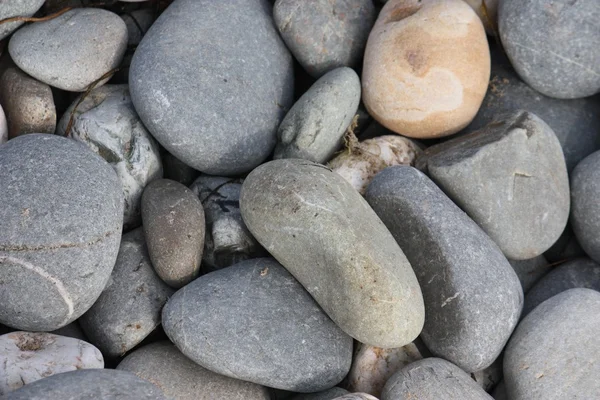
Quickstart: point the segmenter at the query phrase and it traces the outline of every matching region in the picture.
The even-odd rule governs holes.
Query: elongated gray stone
[[[2,20],[14,17],[30,17],[34,14],[41,8],[45,1],[46,0],[22,0],[18,1],[3,2],[2,7],[0,7],[0,20]],[[0,40],[2,40],[22,25],[25,23],[22,21],[17,21],[8,23],[0,25]]]
[[[423,297],[417,280],[406,257],[385,226],[359,193],[339,175],[322,165],[299,159],[287,159],[269,162],[255,169],[244,181],[240,201],[243,219],[257,240],[296,277],[331,318],[348,334],[363,343],[385,348],[403,346],[413,341],[421,331],[424,321]]]
[[[587,255],[597,262],[600,262],[600,217],[600,204],[598,201],[600,194],[600,151],[596,151],[578,164],[572,173],[571,178],[571,200],[572,204],[571,217],[571,224],[575,235],[579,243]]]

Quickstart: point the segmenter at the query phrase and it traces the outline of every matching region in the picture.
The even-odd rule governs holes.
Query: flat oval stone
[[[21,0],[19,1],[3,2],[0,12],[0,20],[2,20],[14,17],[31,17],[41,8],[45,1],[46,0]],[[19,27],[25,23],[22,21],[14,21],[16,22],[5,23],[0,26],[0,40],[2,40],[8,36]]]
[[[514,400],[593,399],[600,397],[600,383],[597,378],[600,373],[600,363],[594,361],[600,357],[600,342],[597,337],[600,326],[600,293],[590,289],[577,288],[565,291],[548,299],[537,307],[519,324],[505,350],[504,357],[504,378],[509,399]]]
[[[323,165],[296,159],[270,161],[255,169],[244,181],[240,201],[242,216],[249,229],[266,250],[291,272],[333,320],[348,334],[363,343],[385,348],[400,347],[413,341],[422,330],[424,319],[423,299],[416,276],[404,254],[382,222],[358,192],[340,176]]]
[[[571,213],[571,224],[575,235],[579,243],[587,255],[597,262],[600,262],[600,230],[600,205],[597,201],[600,195],[600,151],[597,151],[587,157],[576,166],[571,175],[571,200],[572,204]]]
[[[249,171],[265,160],[274,148],[276,141],[276,130],[293,99],[293,76],[292,59],[273,24],[270,5],[264,0],[233,0],[226,2],[207,0],[176,0],[161,15],[146,34],[135,52],[130,71],[130,83],[133,102],[145,125],[159,142],[172,154],[193,168],[212,175],[236,175]]]
[[[323,391],[315,393],[301,394],[294,396],[289,400],[332,400],[344,395],[349,394],[348,390],[338,387],[334,387]]]
[[[49,85],[68,91],[85,91],[88,86],[119,65],[127,47],[127,28],[122,19],[114,13],[99,8],[77,8],[69,11],[55,18],[42,22],[37,22],[20,29],[12,36],[8,47],[11,57],[18,67],[33,77]]]
[[[523,293],[518,277],[496,244],[426,176],[415,168],[402,166],[388,168],[377,175],[368,187],[365,197],[374,210],[386,225],[406,255],[417,277],[424,297],[426,317],[424,327],[420,337],[431,352],[452,362],[467,372],[474,372],[488,367],[499,355],[517,324],[523,304]]]
[[[205,227],[205,218],[202,204],[197,196],[189,189],[180,183],[164,179],[154,181],[144,189],[142,200],[142,212],[144,233],[151,261],[155,271],[162,280],[173,288],[179,288],[189,283],[198,276],[204,243]]]
[[[485,231],[499,246],[507,258],[514,260],[530,259],[543,253],[559,238],[568,220],[570,203],[568,174],[561,146],[551,128],[537,116],[527,111],[520,111],[502,116],[479,131],[428,148],[417,162],[419,168],[426,171],[433,181]]]
[[[551,267],[543,255],[538,256],[527,260],[508,260],[515,271],[521,283],[524,294],[539,280],[550,271]]]
[[[204,275],[178,291],[164,307],[162,315],[163,327],[168,336],[183,354],[202,366],[217,373],[275,388],[299,392],[313,392],[329,388],[340,382],[349,371],[352,355],[352,339],[333,323],[304,289],[281,265],[271,258],[262,258],[242,262],[230,267]]]
[[[168,398],[182,400],[208,400],[217,399],[240,400],[270,400],[267,388],[251,383],[227,377],[208,370],[195,363],[185,356],[171,342],[157,342],[140,348],[132,352],[119,363],[117,370],[129,371],[139,377],[156,385]]]
[[[0,279],[3,283],[0,292],[0,322],[21,330],[36,331],[51,331],[67,325],[88,310],[97,299],[108,281],[117,256],[122,227],[123,197],[118,179],[108,164],[98,156],[74,141],[53,135],[30,134],[13,139],[0,147],[0,246]]]

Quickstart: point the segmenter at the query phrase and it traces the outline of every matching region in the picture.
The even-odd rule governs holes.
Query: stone
[[[164,341],[150,344],[142,347],[132,352],[119,363],[116,369],[133,373],[140,378],[150,382],[157,386],[168,398],[182,400],[208,400],[217,399],[240,400],[269,400],[268,390],[262,386],[217,374],[198,365],[182,354],[172,343]]]
[[[87,337],[86,337],[81,328],[77,320],[67,325],[60,328],[49,333],[61,336],[64,336],[84,341],[88,341]]]
[[[74,371],[58,374],[29,384],[7,396],[0,397],[1,400],[37,400],[60,399],[82,399],[87,398],[99,400],[166,400],[166,398],[156,386],[135,376],[129,372],[106,369],[91,369]]]
[[[11,140],[0,147],[0,205],[0,280],[3,284],[0,293],[0,322],[20,330],[35,331],[51,331],[67,325],[88,310],[97,299],[108,281],[117,256],[122,227],[123,197],[118,179],[108,164],[83,146],[71,140],[53,135],[29,134]]]
[[[480,386],[483,389],[487,392],[489,392],[502,380],[503,374],[503,359],[502,354],[488,367],[479,371],[472,373],[471,372],[471,376]]]
[[[481,130],[428,148],[417,162],[419,169],[424,170],[441,189],[478,224],[500,247],[507,258],[514,260],[521,260],[533,258],[543,253],[559,238],[567,223],[570,203],[568,175],[562,150],[556,136],[548,125],[534,114],[526,111],[519,111],[502,116]]]
[[[31,17],[41,8],[45,1],[46,0],[21,0],[19,1],[3,2],[0,12],[0,21],[6,19],[14,17]],[[0,26],[0,41],[7,37],[24,23],[23,21],[14,21],[16,22],[5,23]]]
[[[8,139],[8,128],[5,113],[0,103],[0,144],[1,144],[5,143]]]
[[[497,29],[497,14],[498,2],[501,0],[465,0],[477,14],[481,20],[485,28],[487,34],[493,36]]]
[[[518,277],[496,244],[426,176],[415,168],[403,166],[396,166],[384,170],[375,177],[368,188],[365,197],[373,209],[386,225],[404,252],[417,276],[424,298],[426,315],[424,328],[420,336],[427,347],[433,354],[450,361],[467,372],[475,372],[490,366],[499,355],[517,324],[523,304],[523,293]]]
[[[559,0],[549,3],[544,0],[535,0],[523,2],[519,0],[501,0],[498,7],[498,20],[499,34],[504,48],[516,71],[526,83],[536,90],[550,97],[568,99],[590,96],[600,91],[600,49],[598,45],[600,38],[600,31],[596,28],[597,18],[600,13],[600,3],[594,0],[573,1],[569,0]]]
[[[154,21],[155,17],[155,14],[153,10],[149,8],[145,8],[124,13],[120,15],[126,25],[128,34],[128,46],[137,46]]]
[[[348,390],[338,387],[334,387],[317,393],[301,394],[295,396],[290,399],[292,400],[332,400],[344,395],[349,394]]]
[[[126,231],[138,227],[141,223],[141,197],[145,186],[152,181],[162,177],[163,171],[158,145],[142,124],[132,104],[127,85],[106,85],[91,91],[80,104],[80,97],[76,99],[66,111],[57,126],[57,134],[70,137],[84,144],[107,161],[114,169],[121,182],[125,199],[124,226]],[[72,115],[72,125],[67,132]]]
[[[521,283],[524,293],[528,291],[537,281],[550,271],[551,267],[542,254],[529,260],[508,260],[515,271]]]
[[[13,332],[0,336],[0,396],[18,389],[23,386],[55,374],[82,369],[99,368],[104,368],[104,359],[99,350],[90,344],[83,341],[49,333]]]
[[[334,399],[335,400],[378,400],[377,398],[366,393],[350,393]]]
[[[110,280],[94,305],[79,320],[82,328],[90,341],[100,349],[104,355],[111,358],[123,355],[140,343],[161,324],[161,309],[173,292],[154,272],[147,250],[142,229],[140,228],[123,235],[117,259]]]
[[[276,129],[293,100],[293,69],[292,58],[278,34],[271,17],[271,6],[264,0],[234,0],[223,2],[208,0],[176,0],[161,15],[146,34],[135,52],[130,69],[130,83],[133,102],[145,125],[166,150],[191,167],[210,175],[238,175],[249,171],[264,161],[271,153],[276,143]],[[206,36],[209,40],[197,40]]]
[[[506,386],[504,382],[504,380],[502,380],[495,388],[492,393],[493,398],[496,400],[509,400],[507,393]]]
[[[547,261],[553,264],[563,262],[566,260],[582,257],[587,257],[577,240],[571,226],[572,222],[569,222],[558,240],[554,243],[552,247],[543,254]]]
[[[509,399],[514,400],[594,399],[600,397],[600,383],[597,378],[600,371],[600,364],[594,361],[600,357],[600,342],[596,339],[600,328],[600,293],[590,289],[579,288],[568,290],[556,295],[539,305],[519,324],[505,350],[504,359],[504,378]]]
[[[358,108],[361,90],[360,81],[357,74],[351,68],[343,67],[332,70],[321,77],[294,105],[286,115],[278,129],[278,142],[275,148],[274,159],[289,158],[299,158],[321,163],[326,163],[343,144],[343,135],[352,122]]]
[[[597,201],[600,190],[600,151],[597,151],[588,156],[576,166],[571,175],[571,225],[574,233],[580,245],[587,255],[597,262],[600,262],[600,237],[598,233],[600,230],[600,206]]]
[[[358,67],[363,55],[369,33],[374,23],[377,13],[371,0],[319,0],[308,2],[292,0],[276,0],[273,10],[275,23],[283,39],[300,64],[311,76],[318,78],[337,67]]]
[[[485,400],[492,399],[472,378],[457,366],[445,360],[438,358],[427,358],[412,363],[405,367],[390,378],[384,388],[381,400],[409,399],[412,397],[416,399],[475,400]]]
[[[142,198],[142,212],[144,232],[150,258],[155,271],[162,280],[173,288],[179,288],[187,284],[197,277],[199,273],[205,234],[205,218],[203,206],[198,197],[189,189],[180,183],[164,179],[160,179],[153,182],[145,188]]]
[[[574,288],[586,288],[600,291],[600,265],[588,258],[580,258],[566,262],[556,267],[540,280],[528,293],[526,297],[521,318],[523,318],[527,315],[539,305],[548,299],[567,290]]]
[[[466,127],[475,116],[486,93],[490,72],[490,54],[485,31],[477,14],[463,0],[390,0],[384,6],[370,34],[365,53],[362,75],[363,102],[371,115],[384,126],[401,135],[416,138],[432,138],[450,135]],[[465,68],[466,59],[469,67]]]
[[[274,160],[262,165],[249,174],[243,184],[240,202],[243,219],[254,236],[306,289],[323,309],[342,330],[362,343],[384,348],[401,347],[413,341],[420,334],[424,321],[423,298],[415,275],[403,252],[385,226],[359,193],[339,175],[322,165],[299,159]]]
[[[190,186],[198,177],[200,173],[196,170],[188,166],[174,156],[167,152],[164,153],[162,160],[164,174],[164,178],[176,181],[185,185],[186,186]]]
[[[352,339],[333,323],[294,277],[272,258],[261,258],[242,262],[230,267],[204,275],[178,291],[165,305],[162,315],[163,327],[168,337],[184,355],[205,368],[223,375],[275,388],[299,392],[314,392],[330,388],[341,381],[349,371],[352,355]]]

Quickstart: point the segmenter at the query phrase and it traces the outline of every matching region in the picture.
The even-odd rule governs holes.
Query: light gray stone
[[[339,387],[334,387],[323,391],[315,393],[300,394],[291,398],[291,400],[331,400],[350,393],[346,390]]]
[[[600,204],[598,201],[600,194],[600,151],[597,151],[587,157],[576,166],[571,175],[571,200],[572,204],[571,215],[571,223],[573,231],[579,243],[587,255],[597,262],[600,262],[600,217]]]
[[[146,34],[135,52],[130,71],[130,82],[133,101],[138,112],[151,133],[170,153],[197,170],[214,175],[237,175],[251,170],[266,159],[275,146],[277,128],[293,99],[293,76],[292,59],[273,24],[270,6],[266,0],[232,0],[225,2],[209,0],[176,0],[161,15]]]
[[[338,397],[337,397],[333,400],[378,400],[377,398],[369,394],[365,393],[351,393]]]
[[[14,17],[30,17],[36,13],[41,8],[45,1],[46,0],[22,0],[16,1],[12,0],[10,1],[3,1],[0,10],[0,20],[2,20]],[[22,25],[25,22],[17,21],[0,25],[0,39],[1,41]]]
[[[528,291],[537,281],[550,271],[551,267],[543,255],[540,255],[534,258],[526,260],[508,260],[515,271],[521,283],[524,293]]]
[[[0,147],[0,205],[0,279],[2,286],[0,293],[0,322],[21,330],[36,331],[52,331],[70,323],[90,308],[97,299],[108,281],[117,256],[122,226],[123,197],[118,178],[107,163],[84,146],[71,140],[52,135],[30,134],[13,139]]]

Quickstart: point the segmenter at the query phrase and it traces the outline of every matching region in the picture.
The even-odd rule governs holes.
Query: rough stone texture
[[[301,158],[320,163],[326,163],[343,144],[343,135],[352,122],[358,108],[360,100],[361,87],[359,78],[352,69],[344,67],[332,70],[319,79],[294,105],[286,115],[278,129],[278,142],[274,154],[274,159],[287,158]]]
[[[587,258],[580,258],[562,264],[551,271],[534,286],[525,297],[525,301],[523,309],[522,318],[529,314],[533,309],[546,300],[564,291],[574,288],[586,288],[600,291],[600,265]]]
[[[11,56],[18,67],[33,77],[52,86],[69,91],[85,91],[89,85],[119,65],[127,47],[127,27],[119,16],[111,12],[96,8],[80,8],[66,12],[60,16],[47,21],[34,23],[18,30],[11,38],[8,48]]]
[[[150,8],[144,8],[119,15],[126,24],[128,35],[128,46],[137,46],[154,21],[154,11]]]
[[[234,266],[204,275],[177,292],[166,305],[163,311],[163,326],[168,336],[185,355],[202,366],[220,374],[280,389],[302,392],[313,392],[329,388],[340,382],[349,371],[352,355],[352,339],[333,323],[304,289],[281,265],[270,257],[240,262]]]
[[[381,400],[389,400],[408,399],[412,397],[416,399],[473,400],[487,400],[492,399],[471,377],[458,367],[447,361],[437,358],[428,358],[412,363],[398,372],[389,380],[384,388]]]
[[[340,176],[323,165],[296,159],[275,160],[262,165],[253,171],[244,182],[240,199],[242,215],[247,226],[259,242],[294,275],[332,319],[348,334],[363,343],[383,348],[400,347],[412,342],[422,330],[424,319],[423,298],[416,277],[406,257],[385,226],[358,192]]]
[[[166,398],[156,386],[138,378],[129,372],[106,369],[93,369],[73,371],[59,374],[31,383],[6,396],[0,396],[0,400],[24,400],[75,399],[116,400],[166,400]]]
[[[0,322],[21,330],[36,331],[49,331],[57,329],[73,321],[90,308],[105,287],[116,259],[121,233],[123,198],[118,179],[108,164],[81,145],[71,140],[51,135],[30,134],[16,138],[0,146],[0,205],[0,279],[3,283],[0,292]]]
[[[338,67],[357,67],[362,58],[369,33],[374,23],[377,13],[371,0],[318,0],[309,2],[290,0],[276,0],[273,10],[275,22],[283,39],[303,68],[312,76],[317,78]]]
[[[551,267],[543,255],[541,255],[531,259],[518,261],[512,260],[508,260],[515,271],[521,283],[524,292],[526,292],[541,278],[550,271]]]
[[[477,112],[485,95],[490,75],[490,55],[485,31],[477,14],[462,0],[390,0],[385,4],[369,37],[367,44],[362,75],[363,101],[370,114],[379,122],[396,133],[415,138],[429,138],[445,136],[458,132],[469,124]]]
[[[130,81],[132,96],[135,106],[145,124],[159,142],[172,154],[195,169],[214,175],[236,175],[250,170],[265,160],[275,146],[277,128],[293,99],[293,77],[292,58],[278,34],[271,17],[271,6],[264,0],[231,0],[226,2],[209,0],[176,0],[154,23],[136,50],[130,70]]]
[[[600,204],[598,201],[600,194],[600,151],[597,151],[587,157],[576,166],[571,175],[571,200],[572,204],[571,213],[571,223],[573,231],[579,243],[587,255],[597,262],[600,262],[600,230]]]
[[[208,370],[195,363],[185,356],[170,342],[158,342],[140,348],[131,353],[117,366],[117,370],[122,370],[132,372],[140,378],[150,382],[159,387],[167,398],[181,400],[211,400],[216,399],[239,400],[269,400],[267,388],[255,384],[227,377]]]
[[[565,161],[559,142],[550,127],[538,117],[528,111],[519,111],[499,117],[497,121],[476,132],[428,148],[417,162],[417,166],[428,174],[498,245],[508,259],[521,260],[533,258],[543,253],[558,239],[566,225],[569,214],[569,183]]]
[[[504,358],[504,378],[509,399],[516,400],[600,399],[600,382],[597,378],[600,373],[600,363],[596,362],[600,356],[600,342],[597,337],[600,326],[600,293],[593,290],[580,288],[565,291],[549,299],[538,306],[520,323],[506,348]]]
[[[176,181],[185,185],[186,186],[190,186],[198,177],[200,173],[196,170],[188,166],[174,156],[167,152],[164,152],[162,160],[164,172],[164,178]]]
[[[0,337],[0,395],[14,391],[25,385],[58,373],[82,369],[103,368],[104,364],[103,357],[99,350],[90,344],[79,340],[47,333],[13,332]]]
[[[1,105],[0,106],[0,144],[1,144],[5,143],[8,139],[8,127],[5,114],[3,109]]]
[[[366,199],[377,214],[386,225],[406,255],[417,276],[424,297],[426,314],[425,324],[420,337],[431,352],[452,362],[467,372],[474,372],[488,367],[499,355],[518,322],[523,303],[523,293],[518,277],[496,244],[425,175],[412,167],[398,166],[386,169],[375,177],[366,192]]]
[[[198,276],[204,243],[205,229],[205,217],[202,204],[197,196],[189,189],[178,182],[162,179],[153,182],[144,189],[142,200],[142,208],[143,226],[148,250],[154,269],[160,278],[171,287],[179,288],[187,284]]]
[[[46,0],[21,0],[17,1],[11,0],[9,1],[3,1],[0,8],[0,20],[15,17],[30,17],[38,11]],[[13,22],[0,25],[0,40],[4,39],[23,24],[24,22],[17,21],[19,22]]]
[[[158,145],[142,124],[132,104],[127,85],[106,85],[91,91],[77,107],[73,115],[73,122],[68,136],[81,142],[112,165],[122,184],[125,199],[124,222],[125,231],[138,227],[141,223],[141,197],[145,186],[152,181],[163,177],[162,165]],[[73,110],[78,102],[79,97],[65,112],[57,127],[57,134],[65,135]]]
[[[596,0],[557,0],[550,2],[543,0],[522,1],[518,0],[501,0],[498,9],[498,21],[500,37],[505,50],[517,72],[531,87],[548,96],[567,99],[590,96],[600,91],[600,49],[597,44],[600,40],[600,32],[597,28],[597,22],[600,17],[600,3]]]
[[[123,355],[137,345],[153,331],[161,323],[161,309],[173,292],[154,272],[147,250],[142,229],[140,228],[123,235],[119,252],[110,280],[99,298],[89,311],[80,318],[80,323],[86,335],[107,357],[115,357]]]
[[[315,393],[304,394],[300,394],[291,398],[290,400],[332,400],[344,395],[349,394],[347,390],[337,387],[333,387],[333,388],[323,391]]]

